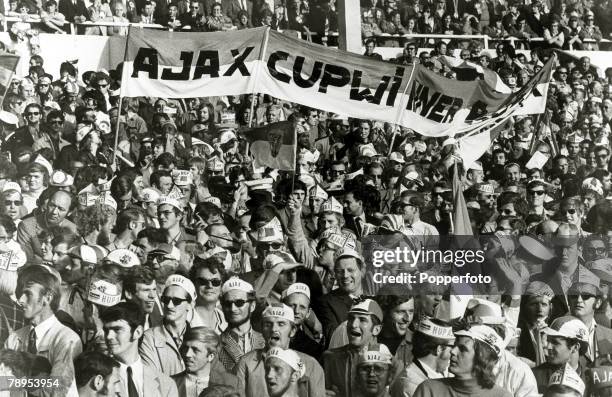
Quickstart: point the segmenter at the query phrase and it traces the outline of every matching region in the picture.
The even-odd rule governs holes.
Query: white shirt
[[[199,378],[191,374],[187,374],[185,381],[185,397],[198,397],[205,388],[208,387],[210,377]]]
[[[34,327],[36,335],[36,346],[38,352],[38,347],[40,346],[40,342],[43,338],[43,337],[51,328],[57,321],[54,315],[52,315],[47,319],[43,321],[35,327]]]
[[[132,374],[133,380],[137,390],[139,396],[143,397],[144,383],[144,366],[140,356],[137,361],[129,365],[132,369]],[[128,365],[119,362],[120,366],[120,376],[124,389],[122,394],[128,397],[128,378],[127,371]]]

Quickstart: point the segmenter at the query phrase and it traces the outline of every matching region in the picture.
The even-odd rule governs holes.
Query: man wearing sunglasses
[[[542,180],[533,180],[527,184],[527,201],[529,205],[529,213],[538,215],[543,216],[547,218],[549,214],[544,207],[544,203],[546,195],[546,183]]]
[[[612,353],[612,329],[606,326],[596,323],[595,318],[595,312],[600,308],[603,303],[603,296],[600,286],[600,279],[593,273],[585,269],[578,276],[579,281],[574,283],[570,288],[567,295],[570,308],[570,313],[584,323],[588,330],[588,348],[585,356],[589,364],[595,364],[595,360],[608,355]]]
[[[139,349],[139,353],[144,363],[169,376],[177,374],[186,370],[180,353],[180,349],[183,343],[183,338],[189,326],[188,323],[192,317],[196,298],[196,292],[194,284],[184,276],[173,274],[167,280],[160,300],[164,309],[163,318],[163,324],[152,328],[144,332],[141,344]]]
[[[221,289],[221,306],[228,325],[226,329],[221,335],[220,339],[219,358],[226,370],[232,372],[241,357],[245,354],[256,349],[261,349],[266,345],[262,334],[254,330],[251,325],[251,318],[252,314],[255,309],[255,291],[252,285],[236,277],[232,277],[224,283]]]
[[[10,139],[9,138],[2,149],[6,150],[14,151],[18,148],[23,146],[32,147],[35,141],[41,137],[40,131],[41,127],[42,107],[36,103],[29,103],[24,110],[23,117],[26,123],[27,124],[17,129]]]

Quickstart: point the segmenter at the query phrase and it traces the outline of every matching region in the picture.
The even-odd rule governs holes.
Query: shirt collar
[[[52,316],[45,320],[41,322],[41,323],[34,327],[36,335],[38,340],[50,330],[52,326],[54,326],[56,322],[56,318],[53,314]]]

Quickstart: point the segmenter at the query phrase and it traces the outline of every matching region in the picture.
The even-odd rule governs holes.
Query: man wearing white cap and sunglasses
[[[263,348],[254,350],[241,357],[236,366],[235,371],[239,379],[238,390],[241,396],[252,397],[257,397],[264,387],[264,362],[266,354],[269,350],[275,348],[288,349],[291,338],[295,335],[296,328],[294,315],[292,309],[283,303],[270,305],[262,313],[262,334],[266,343]],[[323,370],[319,363],[312,357],[300,352],[296,352],[303,365],[303,375],[299,380],[300,396],[325,397],[325,386]]]
[[[496,375],[494,369],[503,348],[503,339],[491,328],[484,325],[475,325],[466,330],[455,332],[456,341],[451,351],[449,370],[455,377],[449,378],[427,380],[419,385],[414,393],[414,397],[423,397],[427,396],[446,397],[461,395],[477,395],[483,397],[508,397],[512,395],[507,391],[495,386]]]

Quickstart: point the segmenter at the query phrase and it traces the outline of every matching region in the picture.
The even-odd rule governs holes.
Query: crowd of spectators
[[[455,138],[426,138],[413,129],[306,107],[261,94],[183,99],[142,97],[120,99],[121,70],[79,70],[79,62],[62,62],[58,75],[51,74],[41,55],[31,55],[27,75],[14,76],[6,89],[0,113],[0,378],[50,376],[59,383],[46,389],[26,392],[61,396],[415,397],[475,395],[488,397],[609,396],[612,393],[612,69],[598,70],[588,57],[559,56],[549,85],[545,114],[512,117],[493,134],[490,149],[478,161],[462,165]],[[234,16],[244,28],[284,18],[279,14],[259,10],[246,0],[246,13],[241,4],[168,4],[167,13],[149,1],[138,5],[95,1],[91,14],[80,0],[45,3],[39,24],[61,33],[65,20],[133,12],[141,20],[195,31],[238,29]],[[390,267],[375,268],[364,248],[372,235],[383,248],[448,249],[446,237],[453,234],[460,192],[465,199],[466,219],[486,254],[472,273],[492,277],[492,282],[473,285],[470,291],[449,290],[449,285],[396,283],[381,285],[373,277],[405,274],[447,276],[458,268],[456,262],[440,259],[437,263],[390,261]],[[428,68],[450,79],[484,79],[484,74],[493,72],[511,92],[521,88],[553,56],[550,47],[530,50],[529,56],[507,43],[498,44],[494,58],[482,52],[482,43],[469,40],[458,56],[480,67],[453,67],[450,42],[436,40],[431,51],[410,40],[394,62]],[[297,133],[295,173],[254,165],[247,139],[252,128],[288,120]],[[404,26],[454,26],[445,4],[425,19],[426,6],[408,8],[418,17]],[[407,11],[365,6],[386,29],[401,25]],[[542,34],[562,46],[580,41],[560,33],[565,27],[543,27]],[[457,15],[476,15],[483,22],[484,10],[495,7],[459,1]],[[303,16],[332,9],[305,3],[287,5],[287,13]],[[81,26],[89,34],[122,34],[122,27]],[[576,25],[570,14],[604,6],[568,5],[569,27]],[[507,14],[488,11],[493,26],[504,27]],[[9,7],[25,14],[39,5],[21,3]],[[524,17],[542,7],[540,19],[556,6],[536,4]],[[368,41],[365,55],[376,57],[376,42]]]

